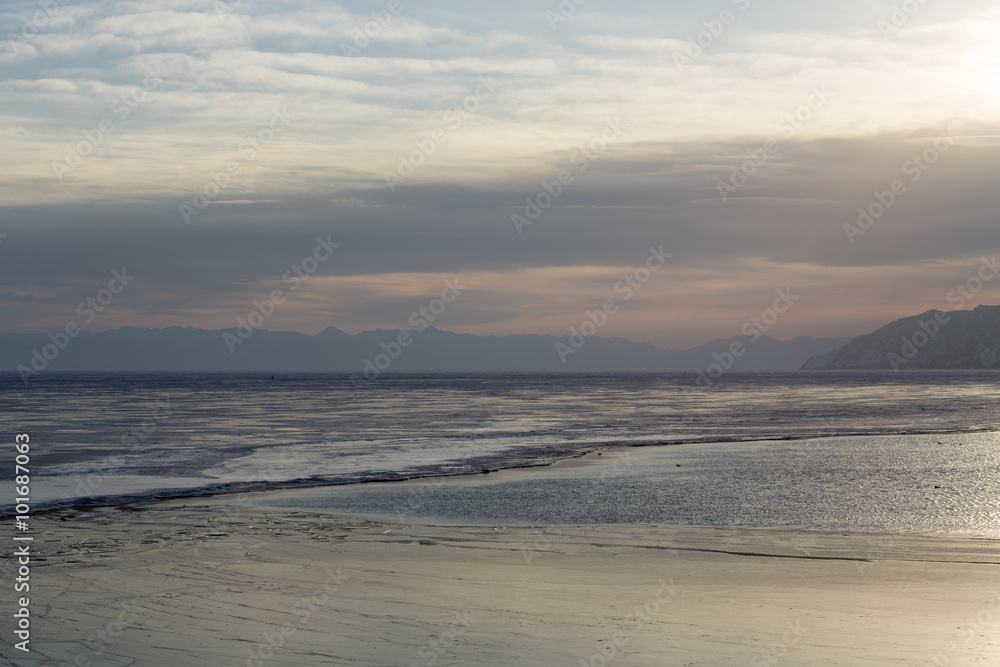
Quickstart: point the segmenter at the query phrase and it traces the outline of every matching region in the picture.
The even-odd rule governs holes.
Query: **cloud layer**
[[[0,169],[0,299],[6,332],[58,329],[116,268],[127,266],[138,278],[91,326],[230,326],[325,237],[341,244],[273,318],[268,327],[314,332],[331,325],[350,331],[404,326],[410,313],[433,297],[445,276],[460,276],[471,288],[442,318],[440,327],[479,333],[564,333],[661,244],[673,257],[601,332],[677,347],[731,334],[788,286],[803,299],[774,327],[777,335],[857,335],[894,317],[946,306],[945,295],[974,275],[980,257],[996,248],[999,96],[995,84],[1000,13],[987,2],[963,2],[894,15],[892,3],[851,2],[809,8],[793,2],[630,3],[627,9],[591,0],[582,4],[517,2],[475,10],[457,2],[322,3],[157,1],[6,3],[0,17],[2,148],[9,158]],[[1000,291],[990,282],[975,294],[976,302],[995,303]]]

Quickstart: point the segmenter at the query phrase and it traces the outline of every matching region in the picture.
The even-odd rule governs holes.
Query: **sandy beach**
[[[36,518],[31,597],[32,632],[30,657],[14,651],[5,632],[3,650],[18,665],[473,665],[853,665],[996,664],[1000,654],[1000,540],[639,525],[513,527],[420,525],[257,507],[253,496],[135,505],[126,508],[60,512]]]

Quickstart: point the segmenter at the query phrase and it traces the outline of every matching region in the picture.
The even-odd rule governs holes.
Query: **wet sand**
[[[154,503],[107,510],[65,511],[32,518],[35,535],[31,598],[32,653],[27,657],[11,648],[9,630],[4,632],[0,665],[427,665],[855,665],[996,664],[1000,659],[1000,540],[641,525],[632,524],[535,527],[421,525],[253,506],[254,494],[237,499]]]

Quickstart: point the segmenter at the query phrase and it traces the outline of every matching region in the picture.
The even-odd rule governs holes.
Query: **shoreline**
[[[73,664],[128,665],[361,665],[506,664],[567,665],[592,664],[655,665],[771,664],[778,656],[784,664],[929,664],[933,655],[988,662],[1000,652],[1000,540],[941,536],[863,535],[813,531],[627,524],[564,526],[461,526],[392,521],[256,506],[248,493],[246,504],[160,502],[133,508],[64,510],[34,519],[32,655]]]
[[[370,478],[354,480],[300,478],[278,481],[261,481],[229,482],[186,489],[164,487],[161,493],[126,493],[109,496],[82,497],[56,504],[45,501],[34,503],[34,514],[40,515],[66,509],[100,508],[145,503],[156,503],[177,500],[192,500],[250,493],[265,493],[274,491],[315,489],[329,487],[400,483],[436,479],[469,479],[482,474],[552,467],[599,452],[638,450],[649,448],[702,445],[748,444],[778,442],[798,442],[816,439],[862,437],[944,436],[1000,432],[1000,424],[990,423],[959,430],[901,430],[881,433],[857,432],[759,437],[744,437],[641,442],[618,444],[614,442],[587,445],[577,450],[567,450],[556,454],[546,453],[550,460],[499,465],[473,464],[481,469],[452,473],[443,473],[439,471],[382,473]],[[12,505],[9,509],[0,507],[0,520],[15,517]],[[538,454],[534,447],[524,452]]]

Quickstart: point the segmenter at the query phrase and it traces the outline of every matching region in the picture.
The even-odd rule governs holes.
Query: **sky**
[[[316,333],[331,326],[347,331],[411,328],[414,313],[430,308],[438,328],[482,335],[529,333],[565,335],[607,305],[598,333],[679,348],[738,334],[745,323],[774,307],[778,291],[794,296],[767,331],[777,337],[859,335],[901,316],[1000,302],[1000,279],[993,268],[1000,208],[1000,8],[988,1],[849,0],[835,3],[750,0],[691,2],[376,0],[351,2],[182,0],[88,1],[3,2],[0,17],[0,332],[54,332],[73,322],[94,332],[125,326],[230,328],[257,309],[267,329]]]

